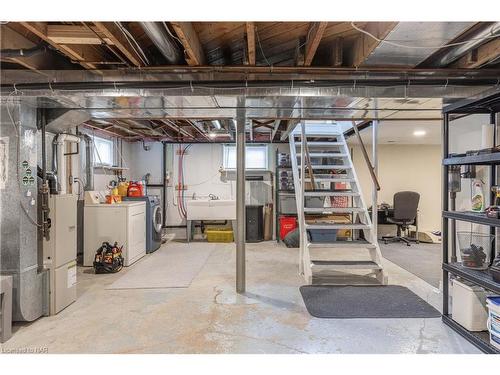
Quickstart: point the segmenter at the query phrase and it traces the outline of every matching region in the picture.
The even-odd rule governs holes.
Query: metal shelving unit
[[[280,237],[279,224],[279,218],[282,214],[280,204],[280,195],[287,195],[295,197],[295,189],[281,189],[280,184],[280,171],[285,170],[292,172],[292,165],[280,166],[279,163],[279,153],[284,153],[276,149],[275,161],[276,165],[275,178],[275,205],[276,209],[275,220],[275,225],[276,241],[279,242],[281,241]],[[287,213],[282,215],[291,216],[297,216],[297,214],[289,214]]]
[[[450,274],[464,279],[495,293],[500,293],[500,284],[495,282],[488,271],[471,270],[454,261],[450,263],[449,244],[449,239],[456,236],[454,224],[450,234],[449,223],[458,220],[489,226],[491,234],[495,234],[495,228],[500,227],[500,219],[487,218],[485,214],[470,212],[462,212],[449,210],[449,183],[448,178],[449,166],[456,165],[482,165],[490,167],[490,186],[496,182],[496,168],[500,163],[500,153],[495,153],[461,156],[453,156],[449,154],[449,131],[450,119],[455,115],[489,114],[491,122],[494,126],[493,144],[497,146],[497,115],[500,111],[500,88],[496,88],[475,98],[455,103],[444,108],[443,139],[443,162],[442,175],[444,184],[442,192],[443,210],[442,216],[443,286],[443,310],[442,321],[485,353],[499,354],[500,350],[489,344],[489,335],[485,332],[471,332],[453,320],[449,311],[449,278]],[[452,240],[452,255],[455,254],[456,241]]]

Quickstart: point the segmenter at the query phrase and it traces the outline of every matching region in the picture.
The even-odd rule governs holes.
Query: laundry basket
[[[467,268],[479,270],[487,270],[490,263],[491,247],[494,235],[474,232],[457,232],[460,252],[463,266]]]

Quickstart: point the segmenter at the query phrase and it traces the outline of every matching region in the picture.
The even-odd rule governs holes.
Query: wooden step
[[[307,230],[316,229],[327,229],[325,230],[332,229],[371,229],[371,226],[367,224],[359,223],[332,223],[310,224],[306,223],[305,225],[305,229]]]
[[[316,208],[304,207],[304,212],[307,213],[323,213],[327,214],[336,213],[349,213],[362,212],[366,212],[366,209],[362,207],[341,207],[343,208],[337,207],[326,207]]]
[[[339,196],[356,197],[360,196],[360,193],[351,191],[305,191],[303,196],[314,197],[318,197],[335,196]]]
[[[376,248],[376,245],[365,240],[354,240],[350,241],[336,241],[327,243],[323,242],[309,242],[307,245],[308,248],[313,249],[318,249],[341,248],[352,248],[367,249],[371,249]]]
[[[381,270],[382,266],[372,261],[361,261],[363,260],[355,261],[342,261],[320,260],[311,260],[311,267],[327,267],[330,269],[335,269],[342,270],[346,269],[357,270]]]

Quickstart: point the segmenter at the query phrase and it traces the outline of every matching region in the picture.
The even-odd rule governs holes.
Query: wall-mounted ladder
[[[300,235],[300,249],[299,270],[308,284],[333,284],[346,285],[387,284],[387,278],[382,265],[382,258],[375,231],[368,212],[347,144],[339,125],[331,124],[321,124],[307,125],[302,122],[290,134],[289,139]]]

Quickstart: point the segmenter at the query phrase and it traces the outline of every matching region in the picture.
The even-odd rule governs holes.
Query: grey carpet
[[[215,247],[215,244],[199,243],[185,243],[169,242],[153,253],[146,256],[131,266],[124,269],[125,274],[105,289],[139,289],[162,288],[182,288],[189,287],[193,279],[197,276]]]
[[[411,246],[395,243],[386,245],[380,240],[380,246],[383,257],[389,260],[404,269],[422,279],[433,286],[439,289],[442,273],[441,267],[442,259],[441,244],[411,244]]]
[[[317,318],[335,318],[339,319],[356,318],[436,318],[442,316],[437,310],[407,288],[398,285],[380,286],[321,286],[310,285],[300,287],[300,291],[309,314]]]

